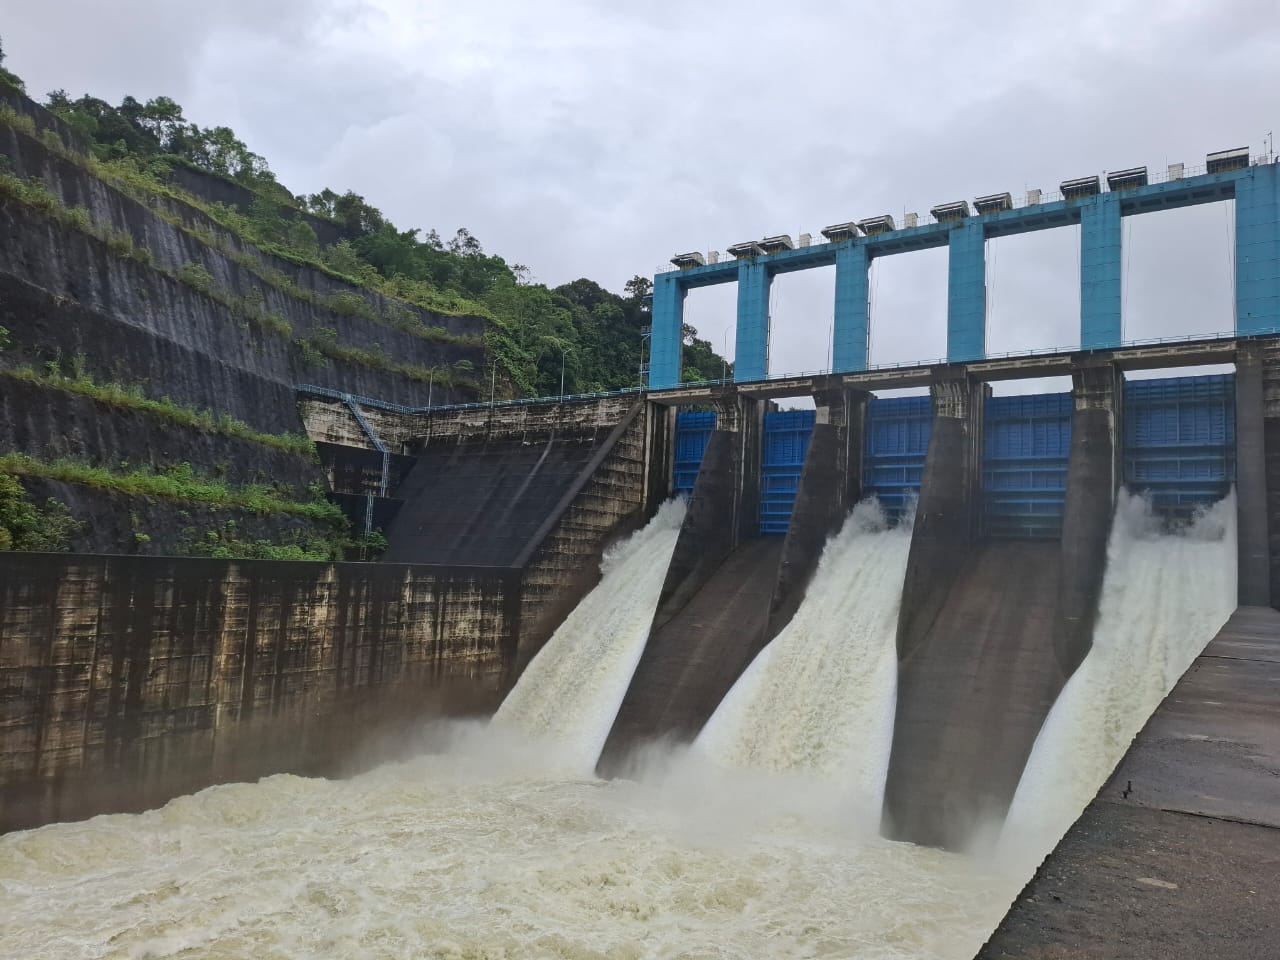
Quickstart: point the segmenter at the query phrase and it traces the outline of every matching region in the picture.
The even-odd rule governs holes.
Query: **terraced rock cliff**
[[[234,554],[273,546],[332,553],[348,535],[344,519],[324,501],[325,478],[299,417],[293,386],[304,382],[408,405],[473,399],[486,363],[483,317],[441,315],[348,282],[332,272],[253,246],[210,214],[211,204],[236,204],[235,185],[186,169],[160,190],[146,177],[133,178],[84,154],[59,119],[14,91],[0,95],[0,339],[0,473],[15,475],[38,503],[51,496],[64,503],[80,526],[64,545],[81,552]],[[342,237],[338,226],[316,232],[332,242]]]

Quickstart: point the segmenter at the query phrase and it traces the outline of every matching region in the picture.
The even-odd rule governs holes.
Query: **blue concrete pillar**
[[[1252,167],[1236,181],[1236,232],[1235,255],[1236,331],[1243,335],[1280,332],[1280,165],[1266,164]]]
[[[949,241],[947,357],[952,362],[983,359],[985,355],[986,297],[985,276],[985,239],[982,221],[969,218],[951,231]]]
[[[652,325],[649,383],[650,389],[664,389],[680,385],[682,372],[683,314],[686,291],[680,282],[678,273],[670,272],[656,275],[654,282],[651,317]]]
[[[1090,349],[1116,347],[1122,343],[1122,275],[1121,271],[1122,227],[1120,195],[1106,192],[1081,203],[1080,308],[1080,345],[1082,349]]]
[[[866,245],[846,242],[836,251],[836,268],[833,333],[833,372],[848,372],[865,370],[868,365],[868,335],[869,325],[868,302],[868,258]]]
[[[742,259],[738,265],[738,290],[735,362],[735,382],[764,380],[768,376],[769,302],[771,279],[767,266],[758,259]]]

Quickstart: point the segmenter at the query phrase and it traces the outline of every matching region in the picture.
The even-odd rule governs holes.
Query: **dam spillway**
[[[831,625],[843,579],[854,574],[852,594],[903,575],[908,531],[870,527],[838,537],[812,583],[823,591],[804,601],[793,622],[798,636],[816,626],[827,631],[826,657],[851,657],[846,680],[819,689],[854,730],[829,715],[812,725],[812,768],[768,772],[770,755],[796,761],[792,701],[774,694],[730,722],[738,742],[755,741],[744,763],[704,762],[697,753],[655,755],[637,780],[602,781],[571,775],[541,735],[547,731],[532,714],[512,707],[503,723],[439,725],[421,732],[418,756],[342,781],[278,775],[256,783],[217,786],[140,815],[115,815],[0,837],[0,895],[12,922],[0,956],[60,957],[73,940],[86,957],[127,950],[160,958],[194,951],[221,956],[354,954],[399,957],[406,951],[564,956],[640,948],[642,956],[695,948],[711,955],[867,956],[961,960],[975,953],[1035,864],[1070,820],[1038,825],[1020,840],[1017,864],[886,841],[877,835],[874,801],[869,820],[852,816],[846,777],[873,780],[887,757],[861,757],[869,715],[838,710],[852,682],[871,695],[857,658],[881,650],[880,683],[892,680],[893,604],[844,652]],[[1216,575],[1235,552],[1229,525],[1187,547],[1179,536],[1148,528],[1135,553],[1110,572],[1102,623],[1133,622],[1158,577],[1172,577],[1169,600],[1203,613],[1191,631],[1172,611],[1152,619],[1155,631],[1116,630],[1110,637],[1134,665],[1178,647],[1162,678],[1177,674],[1176,656],[1192,655],[1216,628],[1211,619],[1231,603],[1229,579]],[[786,690],[787,669],[814,652],[794,640],[742,688]],[[583,616],[551,643],[604,653],[607,645],[635,643],[623,632],[601,637]],[[670,542],[671,518],[660,518],[613,561],[623,565]],[[600,588],[626,608],[654,588],[636,577],[619,586],[606,572]],[[861,704],[884,718],[891,707],[882,686]],[[627,674],[626,657],[611,660],[617,677]],[[1109,749],[1123,749],[1126,733],[1118,729]],[[896,574],[887,560],[886,548],[900,557]]]
[[[332,563],[145,556],[0,555],[0,757],[0,882],[6,915],[22,917],[15,952],[36,957],[78,943],[88,955],[279,954],[662,954],[969,956],[1186,662],[1231,611],[1267,639],[1276,589],[1280,323],[1277,166],[1233,160],[1200,174],[1091,192],[957,220],[846,231],[822,245],[742,245],[736,262],[701,264],[655,277],[648,388],[505,402],[471,403],[433,404],[434,367],[411,385],[336,363],[296,385],[295,342],[256,355],[230,323],[193,325],[199,344],[158,345],[171,314],[141,304],[177,283],[136,266],[99,273],[81,238],[67,259],[110,296],[110,327],[201,399],[232,389],[235,412],[274,429],[304,428],[320,459],[291,454],[288,484],[325,486],[354,529],[387,533],[386,563]],[[1235,202],[1237,289],[1230,333],[1167,343],[1121,343],[1120,228],[1125,216],[1212,200]],[[987,356],[983,275],[986,239],[1077,222],[1081,227],[1079,347],[1033,355]],[[866,269],[873,258],[930,246],[950,247],[947,361],[870,370]],[[828,264],[837,270],[831,372],[770,378],[768,289],[776,274]],[[735,380],[680,384],[681,304],[689,288],[740,279]],[[55,262],[68,225],[49,231],[24,207],[4,270]],[[38,289],[6,277],[5,286],[48,332],[79,276]],[[1064,756],[1081,773],[1070,806],[1043,803],[1045,775]],[[1072,391],[1021,398],[996,394],[1002,381],[1069,375]],[[1236,374],[1139,380],[1147,371],[1201,364],[1234,364]],[[1131,711],[1116,710],[1110,682],[1130,668],[1145,681]],[[130,200],[128,226],[163,231],[171,258],[185,243]],[[1151,502],[1151,529],[1126,540],[1132,493]],[[434,715],[495,713],[495,723],[426,723]],[[1250,786],[1248,809],[1267,830],[1265,793]],[[77,349],[78,323],[43,342]],[[858,527],[874,496],[886,522]],[[814,404],[803,414],[776,405],[796,396]],[[300,332],[318,318],[294,303]],[[1151,597],[1176,588],[1173,613]],[[1080,717],[1109,717],[1101,733]],[[254,283],[216,258],[218,271]]]

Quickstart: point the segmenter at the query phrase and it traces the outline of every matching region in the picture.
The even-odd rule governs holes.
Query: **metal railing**
[[[442,404],[427,406],[409,406],[353,394],[349,394],[328,388],[307,384],[294,385],[295,394],[337,400],[345,403],[350,400],[362,406],[402,414],[418,415],[439,412],[447,412],[473,409],[508,408],[544,404],[598,399],[642,393],[647,389],[637,386],[590,393],[490,401],[480,401],[457,404]]]
[[[313,396],[401,414],[417,415],[430,413],[485,409],[506,409],[545,404],[574,402],[648,393],[660,394],[669,391],[691,388],[742,387],[828,376],[849,376],[882,371],[924,369],[954,363],[946,358],[871,364],[860,370],[836,370],[826,369],[777,374],[753,381],[737,381],[732,378],[684,382],[672,387],[657,389],[630,387],[590,393],[428,406],[408,406],[309,384],[294,385],[295,394]],[[1115,346],[1084,348],[1077,346],[1061,346],[990,353],[982,357],[957,363],[976,364],[991,360],[1030,358],[1043,356],[1104,353],[1130,348],[1188,343],[1248,339],[1254,336],[1276,336],[1274,333],[1244,335],[1229,331],[1161,337],[1128,339]]]

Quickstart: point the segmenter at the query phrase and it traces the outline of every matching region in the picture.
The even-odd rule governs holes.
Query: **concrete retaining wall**
[[[518,611],[512,571],[381,565],[0,554],[0,831],[113,811],[140,809],[213,783],[283,772],[334,773],[376,761],[411,743],[416,724],[434,714],[492,710],[509,671]]]

